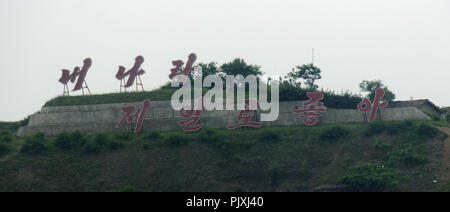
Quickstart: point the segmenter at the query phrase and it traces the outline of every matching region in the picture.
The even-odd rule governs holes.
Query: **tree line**
[[[311,63],[300,65],[296,66],[284,76],[279,78],[280,86],[280,100],[282,100],[284,96],[288,96],[292,94],[292,92],[301,94],[310,91],[318,90],[319,86],[315,83],[322,78],[321,74],[323,70]],[[259,78],[265,73],[260,70],[260,66],[252,64],[247,64],[243,58],[237,58],[229,62],[219,66],[217,62],[199,63],[202,69],[202,82],[207,75],[217,75],[223,78],[227,75],[231,75],[235,76],[239,74],[245,77],[249,75],[253,75]],[[365,93],[365,97],[374,100],[375,92],[378,88],[383,88],[385,91],[385,95],[382,100],[390,102],[396,99],[395,95],[381,80],[378,79],[374,80],[364,80],[359,84],[360,92]],[[342,93],[341,96],[358,96],[354,94]],[[325,91],[333,95],[338,95],[333,91]],[[191,73],[190,79],[194,79],[195,77],[194,73]],[[283,94],[284,91],[286,95]]]

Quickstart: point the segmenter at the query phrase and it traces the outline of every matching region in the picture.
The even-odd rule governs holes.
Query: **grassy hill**
[[[311,127],[300,126],[280,127],[265,127],[258,129],[245,128],[233,130],[219,129],[204,129],[195,133],[185,133],[181,131],[148,131],[137,134],[121,133],[109,133],[83,134],[78,132],[64,133],[55,137],[47,137],[41,134],[25,138],[18,138],[4,130],[0,135],[0,191],[312,191],[319,187],[328,190],[357,191],[450,191],[448,136],[433,126],[443,122],[421,121],[384,121],[367,124],[362,123],[330,124]],[[444,130],[448,127],[439,127]]]
[[[139,92],[113,93],[79,96],[58,96],[46,102],[44,106],[50,107],[55,106],[83,105],[96,104],[122,103],[123,102],[135,102],[142,101],[149,98],[152,101],[157,101],[170,100],[173,94],[178,88],[172,88],[167,85],[151,91]],[[328,90],[320,90],[324,95],[324,99],[322,100],[327,107],[339,109],[355,109],[361,100],[361,96],[347,92],[342,92],[338,93]],[[294,87],[287,84],[281,84],[279,88],[279,101],[291,101],[308,100],[306,93],[312,91],[307,89]],[[203,88],[202,93],[205,94],[210,88]],[[235,89],[234,99],[237,100],[237,89]],[[227,98],[226,92],[224,89],[223,98]],[[267,93],[267,97],[270,101],[270,90]],[[192,98],[194,95],[194,91],[192,88]],[[248,98],[248,92],[246,92],[246,98]]]
[[[162,88],[154,90],[143,92],[137,92],[115,93],[102,94],[79,96],[59,96],[48,101],[43,105],[48,107],[55,106],[80,105],[99,104],[119,103],[126,102],[135,102],[142,101],[146,99],[150,99],[154,101],[170,100],[172,95],[176,90],[175,88]]]

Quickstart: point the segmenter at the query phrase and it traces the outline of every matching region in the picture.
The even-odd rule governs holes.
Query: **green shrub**
[[[9,144],[2,142],[0,142],[0,157],[2,157],[11,151],[11,148]]]
[[[409,128],[413,126],[413,122],[410,120],[404,120],[403,122],[402,120],[402,125],[406,127],[407,128]]]
[[[279,100],[282,101],[294,101],[302,99],[307,99],[306,92],[302,92],[302,90],[288,83],[280,83],[279,88]]]
[[[121,132],[116,134],[115,134],[114,138],[118,139],[119,140],[130,140],[132,137],[132,133],[128,132]]]
[[[445,120],[450,123],[450,113],[446,115]]]
[[[63,132],[58,135],[57,136],[54,145],[58,148],[62,149],[66,149],[68,148],[68,144],[66,143],[70,142],[71,139],[69,133],[65,132]]]
[[[47,148],[45,145],[46,141],[47,141],[44,134],[41,132],[38,133],[30,137],[27,137],[25,143],[22,147],[21,150],[23,153],[32,154],[38,154],[43,152],[47,150]]]
[[[263,130],[259,137],[260,137],[260,140],[265,141],[278,141],[280,139],[280,135],[276,132],[274,130],[270,130],[264,129],[266,130]]]
[[[175,146],[187,144],[189,141],[189,140],[184,134],[184,136],[177,134],[173,135],[170,135],[166,140],[166,142],[168,145]]]
[[[326,106],[330,108],[341,109],[353,109],[357,108],[357,106],[361,101],[361,96],[352,93],[348,91],[337,94],[333,91],[322,91],[324,95],[324,97],[323,101]]]
[[[123,145],[120,140],[113,139],[109,134],[105,133],[98,133],[93,135],[92,139],[87,139],[87,140],[84,144],[84,152],[87,153],[97,153],[107,149],[108,150],[115,150],[120,148],[124,146]]]
[[[414,147],[412,144],[407,144],[399,147],[386,154],[384,158],[387,165],[394,165],[398,164],[412,166],[422,164],[428,162],[428,159],[426,155],[427,154],[421,153],[417,150],[419,149],[423,150],[422,145]]]
[[[409,131],[413,125],[412,121],[408,120],[403,120],[405,121],[397,122],[393,122],[388,124],[386,128],[386,130],[387,134],[392,135],[393,135]]]
[[[110,143],[112,139],[111,138],[108,134],[104,133],[97,133],[96,135],[95,133],[94,140],[97,145],[103,146],[107,146]]]
[[[343,176],[338,179],[338,183],[346,184],[350,190],[355,191],[383,191],[387,189],[391,190],[395,189],[398,184],[398,180],[397,173],[390,169],[377,164],[371,163],[362,163],[350,168]]]
[[[94,139],[96,143],[96,144],[102,147],[106,147],[111,150],[114,150],[123,147],[123,144],[118,140],[112,138],[109,134],[103,133],[99,133],[95,135]]]
[[[28,115],[28,116],[24,118],[24,119],[20,121],[20,126],[27,126],[29,122],[31,115]],[[38,113],[40,113],[39,111]]]
[[[369,122],[366,126],[365,130],[364,131],[364,135],[369,136],[371,135],[383,133],[386,129],[387,128],[385,122],[379,121],[372,121],[374,122]]]
[[[330,128],[325,128],[324,130],[320,132],[319,137],[320,135],[320,140],[328,141],[332,140],[336,140],[347,137],[350,133],[347,129],[341,126],[334,126]]]
[[[423,111],[422,112],[424,113],[428,116],[434,121],[439,121],[441,119],[440,116],[434,114],[429,112]]]
[[[88,140],[85,145],[84,148],[84,152],[87,153],[96,153],[100,152],[101,148],[100,147],[96,142],[92,140]]]
[[[322,101],[326,106],[330,108],[343,109],[355,109],[361,101],[361,97],[348,91],[339,93],[339,94],[333,91],[324,90],[320,91],[324,94],[324,98]],[[308,98],[305,93],[312,91],[304,88],[295,87],[285,81],[280,83],[279,88],[279,101],[292,101],[307,100]]]
[[[12,133],[10,131],[6,130],[0,130],[0,143],[3,142],[8,143],[12,141],[13,139]]]
[[[71,133],[68,133],[65,132],[58,135],[55,141],[55,146],[60,149],[67,150],[77,150],[83,148],[83,147],[87,142],[88,138],[79,131],[75,131]]]
[[[152,140],[158,139],[160,137],[160,133],[157,131],[150,131],[146,133],[144,137],[145,139]]]
[[[116,140],[110,140],[107,146],[109,148],[107,149],[114,150],[115,150],[123,147],[124,145],[120,142]]]
[[[424,138],[433,138],[439,134],[439,131],[435,128],[429,125],[422,123],[421,123],[414,128],[413,132],[418,136]]]
[[[213,143],[218,142],[223,140],[223,139],[215,130],[211,129],[206,129],[201,132],[199,136],[201,142],[206,143]]]

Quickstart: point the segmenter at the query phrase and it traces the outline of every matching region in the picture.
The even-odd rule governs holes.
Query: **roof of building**
[[[397,101],[389,102],[389,107],[419,107],[425,104],[426,104],[430,105],[433,109],[440,113],[443,113],[444,111],[444,110],[440,108],[430,101],[431,100],[425,99],[421,99],[417,100],[401,101]]]

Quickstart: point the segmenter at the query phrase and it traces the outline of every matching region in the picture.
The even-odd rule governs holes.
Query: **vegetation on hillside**
[[[19,127],[28,125],[29,120],[30,118],[30,116],[27,116],[27,117],[19,121],[13,122],[1,122],[0,120],[0,130],[7,130],[11,132],[13,132],[17,131]]]
[[[105,133],[85,134],[78,132],[63,133],[55,137],[49,137],[39,133],[33,136],[21,139],[5,132],[0,133],[1,143],[13,145],[22,145],[21,151],[11,148],[4,158],[11,154],[10,159],[0,161],[0,191],[311,191],[322,185],[344,185],[344,191],[448,191],[450,183],[449,179],[439,179],[438,183],[432,182],[441,176],[436,172],[440,163],[446,134],[442,133],[430,125],[431,121],[382,121],[384,122],[362,123],[330,124],[311,127],[302,126],[250,128],[243,128],[232,130],[207,128],[195,133],[187,133],[180,131],[148,131],[137,134],[123,133]]]
[[[141,92],[114,93],[88,96],[60,96],[47,101],[44,106],[48,107],[57,106],[83,105],[100,104],[120,103],[127,102],[138,102],[147,99],[154,101],[170,100],[172,95],[176,90],[176,88],[171,88],[168,86],[163,86],[162,88],[151,91]],[[359,95],[348,92],[337,93],[333,91],[325,90],[321,90],[324,95],[324,102],[326,106],[330,108],[355,109],[361,100]],[[280,101],[294,101],[307,100],[306,92],[310,92],[311,90],[295,87],[287,83],[281,83],[279,88],[280,90]],[[208,89],[204,88],[202,93],[206,93]],[[270,92],[267,93],[269,100],[270,98]],[[226,98],[225,93],[224,96]]]

